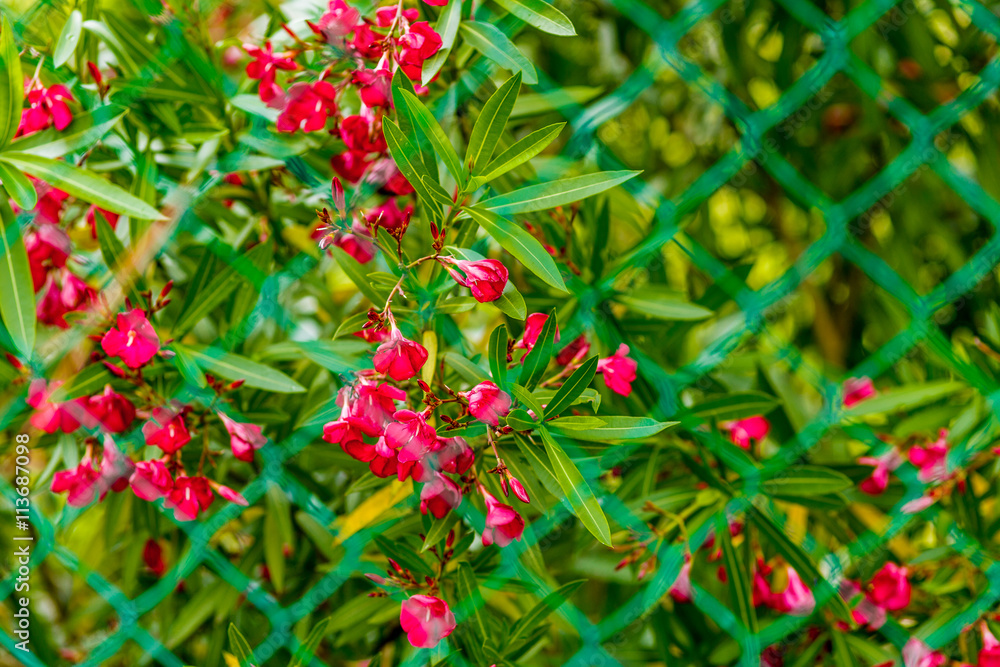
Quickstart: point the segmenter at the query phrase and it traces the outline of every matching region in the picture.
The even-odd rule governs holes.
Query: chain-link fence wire
[[[779,4],[822,39],[826,53],[770,106],[754,111],[680,52],[680,40],[726,2],[722,0],[689,2],[668,20],[639,0],[607,0],[653,40],[645,62],[615,90],[584,107],[542,73],[536,90],[550,94],[574,130],[564,155],[615,170],[623,165],[596,136],[596,129],[622,112],[665,70],[675,71],[689,86],[719,106],[738,129],[741,141],[678,196],[669,199],[640,178],[623,186],[656,213],[647,236],[591,286],[571,277],[570,286],[583,296],[571,322],[561,323],[571,335],[590,331],[611,349],[626,340],[605,304],[622,274],[658,263],[664,244],[674,243],[740,307],[744,323],[709,344],[694,361],[671,373],[631,345],[642,378],[656,393],[655,417],[676,419],[715,454],[743,476],[748,490],[776,477],[843,421],[839,379],[830,379],[768,328],[773,316],[823,261],[838,253],[906,307],[912,323],[848,374],[877,377],[920,344],[942,359],[989,400],[996,396],[996,385],[970,363],[957,357],[932,316],[973,288],[1000,261],[1000,241],[995,234],[972,258],[928,294],[920,297],[894,269],[851,237],[851,223],[922,168],[929,168],[995,227],[1000,217],[1000,203],[952,165],[934,141],[996,90],[1000,65],[995,57],[958,97],[926,114],[888,89],[876,73],[850,50],[849,43],[898,3],[890,0],[868,0],[836,22],[805,0],[779,0]],[[188,550],[157,584],[133,598],[84,565],[56,537],[89,511],[69,508],[49,519],[32,507],[31,520],[38,533],[31,566],[51,558],[80,578],[117,612],[118,626],[81,664],[98,665],[113,657],[131,640],[160,664],[180,667],[184,663],[138,622],[203,565],[237,590],[270,621],[270,634],[254,645],[255,660],[264,663],[283,649],[293,653],[300,645],[292,629],[357,573],[374,571],[361,557],[374,535],[392,525],[392,520],[358,531],[343,541],[344,557],[298,600],[284,606],[210,544],[211,537],[245,510],[230,504],[202,522],[175,523],[188,536]],[[758,469],[732,455],[730,443],[706,430],[680,403],[681,392],[720,368],[743,345],[756,338],[774,345],[774,357],[805,378],[825,399],[826,408]],[[908,129],[913,140],[890,164],[848,196],[835,202],[797,170],[766,140],[766,133],[798,110],[840,72]],[[750,164],[763,168],[793,199],[822,215],[827,229],[782,276],[756,291],[692,238],[683,236],[683,219]],[[683,544],[662,544],[655,553],[660,565],[640,591],[616,611],[594,624],[568,600],[556,610],[578,633],[582,646],[566,665],[621,665],[615,650],[641,627],[679,574],[686,550],[694,551],[712,534],[709,520]],[[332,400],[284,441],[262,449],[263,473],[242,491],[252,507],[274,483],[289,494],[294,504],[337,539],[334,513],[284,469],[284,464],[318,437],[323,423],[337,416]],[[883,531],[860,536],[856,543],[829,554],[808,535],[798,535],[802,547],[817,561],[830,586],[817,589],[818,606],[828,605],[844,570],[875,555],[914,518],[899,509],[926,490],[906,464],[898,471],[908,490]],[[523,540],[501,550],[499,564],[481,584],[490,589],[516,578],[542,598],[555,589],[524,562],[526,554],[560,533],[572,513],[560,502],[527,527]],[[786,617],[753,634],[722,601],[695,585],[694,604],[741,645],[740,665],[758,665],[762,648],[798,638],[807,619]],[[975,601],[923,639],[933,648],[946,644],[1000,598],[1000,574],[974,539],[952,522],[948,533],[954,549],[984,570],[990,585]],[[163,248],[181,227],[214,236],[195,214],[194,205],[222,179],[222,169],[195,185],[172,183],[161,177],[157,186],[170,208],[170,217],[155,248]],[[616,466],[627,465],[633,446],[621,446],[594,462],[581,462],[584,475],[614,522],[646,538],[650,528],[613,494],[602,493],[597,477]],[[172,16],[163,27],[167,42],[115,102],[122,103],[143,96],[143,84],[155,81],[185,56],[184,21]],[[277,285],[288,287],[316,265],[304,252],[271,278],[248,321],[269,319],[288,327],[292,317],[281,310]],[[436,106],[439,117],[477,91],[496,69],[482,60]],[[721,514],[726,520],[750,513],[784,531],[780,509],[749,494],[733,499]],[[990,443],[985,435],[996,423],[995,409],[985,425],[954,446],[948,464],[956,467]],[[1000,21],[979,3],[955,1],[951,4],[969,16],[974,27],[996,38],[1000,33]],[[291,158],[285,166],[311,189],[322,190],[326,183],[299,158]],[[910,639],[910,632],[891,620],[878,631],[899,649]],[[867,426],[851,425],[848,434],[877,448],[883,446]],[[45,664],[14,649],[14,638],[2,631],[0,643],[28,666]],[[457,510],[469,525],[481,530],[484,518],[465,502]],[[17,26],[44,19],[52,7],[42,3],[18,20]],[[77,329],[58,339],[67,350],[90,331]],[[416,650],[403,664],[423,665],[430,652]],[[461,625],[475,611],[465,600],[456,611]],[[221,238],[209,246],[222,260],[231,257]],[[0,584],[4,599],[14,592],[13,574]],[[509,21],[501,26],[512,36],[521,24]],[[5,479],[0,488],[7,499],[16,497]],[[470,664],[461,654],[449,655],[454,664]],[[922,513],[930,520],[939,510],[933,506]],[[448,655],[447,640],[433,655]],[[266,136],[267,129],[258,121],[254,131]],[[2,418],[5,428],[18,409]],[[230,158],[248,152],[243,144]]]

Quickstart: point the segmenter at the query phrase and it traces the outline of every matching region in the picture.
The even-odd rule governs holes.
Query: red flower
[[[403,463],[421,460],[426,454],[434,450],[437,443],[437,434],[435,429],[427,423],[423,414],[404,409],[396,412],[394,416],[394,421],[385,428],[385,437],[387,445],[395,450],[399,450],[397,454],[398,462]]]
[[[374,366],[378,372],[389,375],[393,380],[404,381],[416,375],[426,363],[428,356],[427,350],[420,344],[404,338],[398,329],[392,328],[389,339],[378,347],[374,356]]]
[[[422,74],[422,67],[425,60],[433,56],[442,46],[441,36],[431,28],[428,22],[418,22],[412,24],[407,33],[400,37],[398,42],[400,49],[398,56],[399,66],[409,79],[420,82]]]
[[[181,474],[175,481],[173,488],[167,496],[165,507],[172,510],[177,521],[185,522],[195,520],[201,512],[207,510],[214,498],[209,482],[204,476],[190,477]]]
[[[978,667],[1000,667],[1000,643],[990,631],[986,623],[982,622],[980,626],[982,634],[982,643],[983,647],[978,654]]]
[[[779,612],[799,616],[808,616],[815,609],[815,600],[813,594],[793,568],[786,565],[787,585],[783,591],[777,592],[772,590],[771,585],[762,573],[769,574],[772,568],[766,566],[759,568],[754,574],[754,586],[753,597],[755,606],[765,605]]]
[[[100,472],[101,476],[100,484],[101,490],[100,498],[103,499],[108,489],[118,492],[124,491],[129,486],[129,479],[135,470],[135,463],[119,449],[110,436],[105,435]]]
[[[87,414],[88,427],[100,426],[107,431],[113,433],[122,433],[129,429],[135,417],[135,408],[131,401],[113,391],[110,385],[106,385],[102,393],[85,399],[82,405]]]
[[[413,205],[407,205],[404,209],[400,210],[395,198],[390,198],[386,202],[370,211],[366,217],[369,224],[373,226],[379,226],[389,231],[405,230],[414,211]]]
[[[344,142],[350,150],[361,153],[380,152],[387,151],[387,146],[381,128],[374,123],[372,118],[368,118],[360,115],[353,115],[342,119],[340,126],[340,135]]]
[[[906,608],[910,604],[911,592],[911,586],[907,576],[907,569],[888,561],[873,578],[870,585],[870,590],[867,597],[874,604],[887,610],[896,611]]]
[[[462,437],[455,437],[448,439],[438,439],[438,448],[433,453],[431,463],[434,468],[441,471],[461,475],[468,471],[475,459],[474,451]]]
[[[83,507],[89,505],[98,495],[100,490],[98,483],[101,474],[94,466],[91,458],[87,455],[75,469],[62,471],[55,473],[50,489],[54,493],[68,492],[67,503],[74,507]]]
[[[317,26],[325,37],[328,43],[333,44],[350,34],[355,28],[360,18],[360,14],[358,10],[349,6],[342,0],[330,0],[328,11],[323,14],[319,21]]]
[[[431,513],[435,518],[441,519],[452,509],[457,508],[462,499],[461,489],[449,478],[436,472],[430,481],[423,486],[420,495],[420,509],[423,514]]]
[[[947,430],[941,428],[938,440],[925,446],[915,446],[909,450],[908,455],[909,461],[919,469],[918,478],[925,483],[945,480],[948,476],[946,463],[947,451]]]
[[[313,132],[325,127],[327,120],[337,114],[336,96],[337,92],[333,85],[326,81],[318,81],[312,84],[298,83],[292,85],[286,96],[284,109],[277,120],[276,127],[279,131],[291,133],[301,129],[305,132]]]
[[[247,64],[246,71],[247,76],[252,79],[260,80],[259,89],[260,99],[266,103],[277,97],[281,92],[281,88],[277,86],[275,79],[277,70],[293,70],[297,68],[297,64],[284,53],[274,54],[270,41],[266,41],[263,48],[248,44],[244,44],[244,48],[253,60]]]
[[[136,496],[144,500],[153,501],[166,496],[172,490],[174,482],[165,464],[159,460],[141,461],[137,463],[134,471],[129,479],[129,484]]]
[[[249,505],[248,501],[244,497],[244,496],[227,486],[214,482],[209,481],[209,484],[223,499],[238,505],[244,506],[245,507]]]
[[[449,0],[424,0],[425,3],[432,6],[443,6],[447,5]]]
[[[267,440],[262,434],[261,427],[253,424],[236,422],[223,413],[218,414],[231,438],[231,446],[233,454],[237,459],[248,462],[252,462],[254,458],[254,451],[264,446]]]
[[[352,83],[359,88],[359,94],[363,103],[369,107],[392,107],[391,88],[392,73],[387,69],[381,68],[377,70],[361,69],[354,71],[352,78]]]
[[[524,520],[511,506],[501,503],[484,489],[481,489],[487,505],[487,513],[485,527],[482,536],[483,545],[489,546],[495,543],[500,547],[505,547],[513,541],[521,539],[525,525]]]
[[[355,31],[355,35],[351,43],[361,57],[369,59],[376,59],[381,57],[383,53],[382,43],[384,38],[373,31],[368,24],[363,23],[356,26]]]
[[[899,466],[902,460],[897,450],[893,449],[879,457],[862,457],[857,460],[860,464],[876,466],[871,476],[862,481],[859,486],[860,490],[869,495],[879,495],[886,490],[889,480],[889,473]]]
[[[338,175],[346,181],[350,183],[355,183],[362,178],[371,163],[365,161],[366,154],[350,150],[340,154],[334,155],[331,159],[331,166]]]
[[[395,20],[398,14],[399,6],[394,4],[389,6],[381,7],[376,10],[376,22],[379,27],[390,27]],[[419,11],[415,8],[403,9],[402,18],[411,23],[419,17]],[[437,0],[441,5],[446,4],[448,0]]]
[[[693,601],[693,591],[690,578],[691,562],[691,556],[685,553],[684,561],[677,578],[671,586],[668,592],[675,601],[681,603],[687,603]]]
[[[447,258],[442,258],[442,263],[455,280],[461,285],[469,287],[474,298],[481,303],[494,301],[500,298],[508,280],[508,269],[497,259],[485,259],[476,261],[458,260]]]
[[[25,238],[25,247],[28,257],[31,271],[34,290],[38,291],[44,284],[49,270],[53,268],[60,268],[64,267],[72,249],[72,244],[66,232],[58,226],[45,224],[28,233]]]
[[[82,280],[65,268],[58,272],[54,273],[43,296],[38,302],[36,309],[37,318],[40,323],[65,329],[70,327],[64,317],[67,313],[86,309],[94,300],[97,293]]]
[[[843,401],[844,407],[849,408],[864,400],[873,396],[876,392],[874,385],[871,379],[866,376],[861,378],[850,378],[843,383],[844,396]]]
[[[903,663],[906,667],[939,667],[947,662],[946,656],[939,652],[931,650],[929,646],[917,637],[911,637],[904,646],[902,651]]]
[[[586,356],[590,349],[590,345],[585,335],[581,334],[568,345],[560,351],[556,357],[556,363],[563,366],[579,362]]]
[[[27,108],[23,110],[19,127],[17,132],[18,136],[27,135],[54,125],[57,130],[61,131],[67,127],[72,120],[72,113],[66,101],[76,101],[68,89],[61,85],[57,84],[47,88],[41,87],[28,91],[26,97]]]
[[[510,396],[491,381],[484,381],[463,394],[467,398],[470,414],[480,421],[493,426],[498,426],[500,417],[505,416],[510,412],[512,401]]]
[[[521,338],[515,342],[514,347],[526,349],[526,353],[531,351],[536,343],[544,325],[549,315],[542,313],[534,313],[527,316],[525,323],[525,328]],[[560,338],[559,330],[557,324],[554,339],[557,343]]]
[[[153,420],[148,422],[143,426],[142,431],[147,445],[159,447],[166,454],[173,454],[190,441],[191,437],[186,427],[182,411],[171,407],[156,407],[153,412]]]
[[[111,357],[119,357],[129,367],[133,369],[138,368],[147,363],[156,355],[160,348],[160,342],[158,337],[142,309],[136,308],[128,313],[118,313],[117,318],[117,328],[110,329],[104,336],[101,343],[103,351]]]
[[[56,381],[49,387],[44,379],[34,379],[29,387],[27,403],[36,410],[30,417],[31,426],[50,434],[60,430],[65,433],[71,433],[80,427],[80,420],[83,416],[82,399],[58,403],[50,401],[50,397],[62,383]]]
[[[401,604],[400,621],[403,631],[407,633],[407,638],[412,645],[417,648],[433,648],[444,638],[450,635],[456,626],[456,619],[445,601],[433,596],[419,594],[411,597]]]
[[[143,551],[143,561],[151,574],[157,578],[163,577],[166,568],[162,555],[163,551],[159,543],[155,539],[149,538],[145,544]]]
[[[731,442],[744,449],[749,449],[752,440],[760,441],[768,434],[770,427],[768,420],[762,416],[758,415],[739,420],[726,423],[722,425],[722,429],[728,430]]]
[[[607,358],[598,360],[597,372],[603,374],[607,387],[617,394],[624,396],[630,396],[632,389],[631,385],[636,378],[637,362],[625,356],[629,353],[629,346],[621,344],[615,354]]]

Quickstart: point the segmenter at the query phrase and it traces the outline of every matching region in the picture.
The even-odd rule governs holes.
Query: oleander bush
[[[1,538],[32,537],[30,588],[20,589],[15,559],[4,566],[0,664],[220,666],[875,665],[1000,665],[998,598],[1000,311],[996,303],[1000,197],[995,7],[987,3],[766,0],[521,0],[28,2],[0,5],[0,217],[4,226],[0,283]],[[30,634],[18,631],[19,596],[29,598]]]

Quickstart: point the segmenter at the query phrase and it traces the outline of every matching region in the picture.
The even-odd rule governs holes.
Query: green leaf
[[[465,165],[472,169],[488,163],[502,134],[521,87],[522,76],[519,71],[499,87],[487,101],[477,119],[470,137],[465,157]]]
[[[89,203],[95,204],[108,211],[144,219],[156,220],[164,218],[156,209],[117,186],[87,171],[64,162],[28,153],[6,152],[0,154],[1,160],[47,183]]]
[[[505,390],[507,385],[507,357],[509,336],[506,325],[502,324],[494,329],[490,337],[488,350],[489,356],[491,373],[495,382],[500,388]]]
[[[2,32],[0,32],[0,149],[8,146],[15,134],[20,123],[24,99],[24,78],[13,28],[4,14],[2,21]]]
[[[416,96],[408,91],[402,90],[401,95],[410,112],[418,131],[423,133],[433,148],[436,155],[441,158],[445,165],[460,185],[464,182],[463,169],[459,157],[438,122],[430,112]]]
[[[422,180],[424,176],[433,180],[434,176],[429,172],[420,157],[420,153],[417,147],[413,145],[399,127],[393,122],[387,119],[383,123],[383,131],[390,153],[400,172],[410,182],[425,205],[432,209],[433,213],[439,217],[443,217],[443,212]]]
[[[500,298],[490,303],[502,312],[509,317],[522,321],[526,319],[527,313],[527,309],[525,301],[523,297],[511,281],[508,281]]]
[[[582,415],[570,415],[561,417],[546,422],[547,426],[554,427],[559,430],[570,431],[591,430],[599,428],[606,425],[606,419],[601,417]]]
[[[586,441],[600,442],[646,438],[656,434],[679,422],[660,422],[647,417],[611,416],[602,416],[606,423],[605,425],[594,429],[576,431],[571,435],[574,439]]]
[[[344,271],[360,292],[374,304],[381,306],[384,304],[385,299],[378,294],[371,285],[363,267],[360,263],[342,249],[336,246],[330,246],[329,249],[333,257],[337,263]]]
[[[78,10],[73,10],[64,25],[56,44],[53,55],[53,67],[58,68],[65,64],[73,54],[79,41],[82,30],[82,13]]]
[[[518,225],[492,212],[473,207],[462,207],[464,211],[478,224],[501,246],[517,259],[529,270],[548,284],[564,292],[568,292],[555,262],[538,240]]]
[[[461,355],[454,352],[446,352],[444,356],[447,367],[452,369],[459,373],[465,380],[471,383],[476,384],[490,379],[486,373],[480,366]]]
[[[98,214],[95,218],[95,224],[100,250],[106,264],[122,288],[128,291],[133,300],[137,303],[142,303],[142,298],[140,294],[141,288],[137,289],[136,281],[130,276],[123,275],[128,259],[128,255],[122,243],[118,238],[108,222],[103,216]],[[141,277],[136,276],[140,281]]]
[[[284,373],[239,355],[201,346],[187,348],[188,352],[200,367],[228,380],[245,380],[245,386],[258,388],[277,393],[304,393],[306,389]]]
[[[419,554],[403,542],[391,540],[382,535],[374,535],[374,540],[379,550],[385,555],[392,558],[403,567],[410,570],[413,574],[434,577],[436,573],[432,569]]]
[[[531,133],[513,144],[481,169],[473,172],[477,177],[477,181],[481,184],[489,181],[528,161],[537,155],[555,139],[564,127],[566,123],[556,123]]]
[[[571,405],[576,399],[589,385],[595,375],[599,357],[593,356],[582,363],[563,384],[556,393],[545,409],[545,418],[558,415],[563,410]]]
[[[572,177],[526,187],[479,202],[477,206],[494,212],[500,215],[540,211],[576,202],[588,197],[598,194],[629,180],[639,174],[639,171],[611,171]]]
[[[517,383],[510,385],[510,390],[514,397],[518,400],[519,404],[532,411],[540,418],[543,413],[542,405],[534,395],[524,387]]]
[[[170,347],[174,354],[173,361],[179,372],[187,383],[203,388],[207,387],[207,379],[202,371],[186,349],[181,345],[174,343]]]
[[[541,448],[534,445],[525,437],[515,433],[515,441],[522,454],[523,454],[531,470],[539,479],[543,485],[553,496],[558,497],[561,495],[561,489],[548,462],[540,456],[540,452]]]
[[[272,486],[268,489],[265,500],[265,510],[263,531],[264,551],[264,559],[270,574],[270,579],[276,593],[281,594],[284,590],[284,584],[286,563],[282,547],[282,541],[279,534],[278,521],[278,516],[281,510],[275,502],[273,491],[276,487]]]
[[[0,183],[14,201],[22,210],[31,211],[37,204],[37,192],[28,178],[19,170],[0,162]]]
[[[421,81],[423,86],[427,86],[440,70],[454,46],[461,18],[462,6],[461,0],[454,0],[443,10],[435,25],[435,31],[440,35],[442,42],[441,48],[430,58],[423,63]]]
[[[842,473],[825,467],[810,465],[802,465],[790,467],[779,472],[773,477],[762,482],[761,486],[764,492],[775,497],[788,496],[800,496],[805,497],[838,493],[854,486],[852,480]]]
[[[555,309],[549,312],[536,341],[529,353],[525,355],[522,361],[522,367],[518,382],[529,390],[533,389],[541,379],[548,365],[553,353],[555,333],[557,327]]]
[[[9,151],[34,154],[41,157],[58,158],[74,152],[90,148],[102,139],[127,112],[120,107],[111,104],[98,107],[87,113],[75,114],[71,123],[61,131],[51,128],[16,139],[10,144]]]
[[[595,412],[600,408],[601,400],[601,394],[592,388],[587,388],[583,392],[573,403],[575,405],[586,403],[590,403]],[[533,393],[537,399],[544,403],[550,402],[555,395],[556,390],[551,388],[538,388]]]
[[[858,663],[846,640],[846,635],[841,632],[833,631],[831,635],[833,650],[833,660],[835,667],[858,667]]]
[[[262,243],[230,261],[223,261],[221,267],[216,259],[204,259],[195,277],[195,281],[189,290],[184,306],[173,328],[173,337],[179,338],[230,296],[233,290],[243,282],[256,282],[255,278],[263,277],[264,273],[260,266],[264,259],[270,257],[271,251],[267,244]],[[212,254],[212,249],[208,248],[205,253]],[[203,273],[201,266],[209,266]],[[199,277],[207,283],[198,283]]]
[[[576,34],[573,24],[562,12],[543,0],[494,0],[501,6],[514,15],[542,31],[551,34],[559,36],[572,36]]]
[[[458,564],[457,577],[457,585],[458,599],[462,601],[463,610],[467,612],[473,623],[471,627],[482,640],[491,637],[483,609],[484,605],[474,571],[467,561],[462,561]]]
[[[535,85],[538,81],[536,71],[530,60],[523,54],[503,32],[491,24],[473,21],[465,21],[460,24],[460,29],[466,42],[478,51],[504,68],[522,74],[526,84]]]
[[[550,614],[561,606],[587,580],[577,580],[563,585],[547,595],[529,611],[514,623],[507,641],[510,647],[514,647],[518,642],[527,638]]]
[[[771,544],[797,572],[808,587],[819,594],[816,599],[819,607],[821,597],[831,604],[836,615],[849,624],[853,622],[851,612],[845,601],[826,579],[822,576],[810,557],[797,545],[792,542],[783,529],[777,526],[770,518],[752,507],[747,514],[758,528],[762,537],[766,538]]]
[[[777,398],[760,392],[748,391],[715,396],[712,396],[691,408],[691,414],[703,420],[731,421],[759,415],[765,415],[781,403]]]
[[[538,423],[532,419],[527,411],[521,408],[518,408],[511,411],[506,417],[506,424],[517,431],[530,431],[537,427]]]
[[[612,547],[610,528],[606,517],[590,487],[573,462],[547,430],[543,427],[538,430],[546,447],[554,476],[574,512],[584,525],[602,544]]]
[[[446,538],[450,532],[459,521],[459,514],[455,511],[451,511],[442,519],[437,519],[432,522],[430,530],[427,531],[421,550],[421,553],[436,545]]]
[[[317,623],[312,629],[306,639],[295,653],[289,667],[306,667],[311,663],[316,651],[326,634],[330,619],[326,618]]]
[[[845,411],[845,417],[859,417],[915,409],[953,395],[968,387],[966,383],[957,381],[940,380],[926,383],[907,385],[884,392],[860,402]]]
[[[716,516],[715,534],[721,544],[726,572],[728,574],[730,595],[733,603],[742,621],[743,628],[750,634],[756,634],[758,630],[757,616],[753,602],[753,590],[751,576],[747,569],[745,560],[739,558],[733,545],[728,522],[724,511]]]
[[[233,623],[230,623],[228,630],[229,641],[231,650],[239,662],[241,667],[252,667],[253,663],[253,653],[249,644]]]
[[[710,309],[679,299],[671,299],[652,295],[648,296],[640,293],[624,294],[616,296],[615,300],[635,311],[659,319],[669,321],[694,321],[706,319],[714,314]]]
[[[36,326],[36,311],[35,296],[29,262],[17,220],[7,202],[7,193],[0,187],[0,222],[2,222],[2,266],[0,266],[0,316],[18,351],[26,358],[30,358],[35,344]],[[4,31],[10,30],[9,25],[4,18]]]

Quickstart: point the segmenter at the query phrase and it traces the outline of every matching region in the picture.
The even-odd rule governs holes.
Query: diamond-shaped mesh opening
[[[994,176],[996,169],[993,165],[994,159],[990,153],[990,137],[995,137],[1000,130],[1000,105],[991,99],[963,116],[960,121],[937,137],[935,143],[948,157],[949,162],[955,171],[975,181],[994,199],[1000,198],[1000,180]]]
[[[781,5],[770,0],[737,0],[722,6],[692,28],[678,44],[681,54],[723,85],[752,110],[771,107],[780,96],[822,57],[825,47],[819,35],[805,27]]]
[[[821,88],[802,106],[766,134],[767,142],[775,147],[776,152],[784,157],[811,183],[835,200],[840,200],[857,189],[890,163],[906,148],[911,138],[907,127],[889,115],[885,108],[867,95],[845,75],[839,73]]]
[[[920,167],[907,179],[851,224],[852,230],[865,245],[883,259],[921,294],[926,294],[967,263],[994,235],[994,227],[927,167]],[[921,224],[929,216],[941,223],[928,227]]]
[[[902,97],[922,111],[927,112],[956,98],[960,93],[981,80],[979,73],[997,52],[995,37],[973,25],[966,9],[946,3],[915,1],[900,3],[881,16],[852,42],[852,50],[878,73],[891,92]]]

